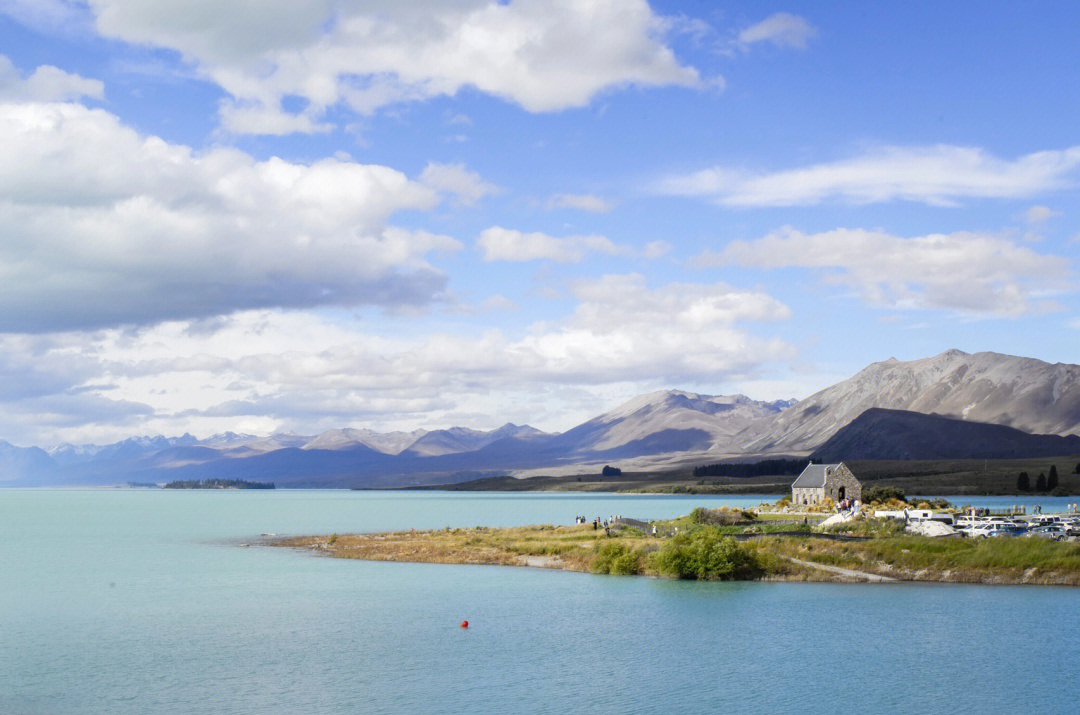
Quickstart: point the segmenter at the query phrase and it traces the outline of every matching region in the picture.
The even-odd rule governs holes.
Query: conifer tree
[[[1047,490],[1051,491],[1057,488],[1059,484],[1059,476],[1055,465],[1051,465],[1047,479]]]
[[[1028,474],[1025,470],[1018,475],[1017,484],[1017,490],[1026,492],[1030,490],[1030,479]]]
[[[1047,487],[1046,475],[1044,473],[1040,473],[1036,481],[1036,491],[1041,492],[1046,491]]]

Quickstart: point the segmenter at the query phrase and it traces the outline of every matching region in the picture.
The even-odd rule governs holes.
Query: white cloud
[[[479,173],[467,169],[464,164],[442,164],[431,161],[420,174],[419,181],[423,184],[437,191],[454,195],[459,203],[469,206],[474,205],[485,196],[498,194],[503,192],[502,188],[483,179]]]
[[[76,4],[68,0],[0,0],[0,15],[10,16],[20,23],[44,34],[65,33],[69,34],[84,33],[91,22],[87,8],[82,4]]]
[[[859,229],[840,229],[811,235],[787,228],[754,241],[732,241],[721,252],[701,254],[692,262],[699,267],[729,265],[768,269],[797,267],[835,270],[825,278],[830,283],[851,286],[871,303],[892,308],[941,308],[968,314],[984,314],[1013,317],[1055,309],[1057,305],[1044,299],[1048,293],[1064,290],[1072,262],[1060,256],[1041,255],[999,236],[971,233],[938,234],[908,238]]]
[[[0,331],[42,331],[207,316],[254,307],[378,304],[390,306],[424,304],[443,290],[446,278],[423,259],[428,252],[461,248],[452,238],[389,226],[388,219],[401,209],[431,210],[440,200],[436,192],[387,167],[326,159],[307,165],[272,158],[261,162],[241,151],[223,148],[200,152],[135,132],[110,113],[71,104],[0,104],[0,224],[5,228],[0,246]]]
[[[520,231],[494,226],[482,231],[477,240],[477,246],[482,252],[484,261],[506,261],[517,262],[537,260],[550,260],[562,263],[573,263],[581,261],[588,252],[597,252],[613,255],[625,252],[605,237],[596,235],[559,237],[555,237],[539,232],[525,233]]]
[[[651,260],[665,255],[673,249],[670,243],[660,240],[650,242],[640,249],[630,246],[618,244],[601,235],[576,235],[556,237],[540,232],[527,233],[498,226],[493,226],[481,232],[477,239],[477,248],[482,252],[484,261],[497,261],[520,262],[539,260],[549,260],[561,263],[578,263],[590,253],[599,253],[607,255]]]
[[[6,56],[0,55],[0,102],[21,101],[67,101],[83,98],[101,99],[104,94],[104,86],[101,81],[66,72],[54,66],[41,66],[25,77]]]
[[[237,134],[250,134],[284,136],[296,133],[324,133],[333,129],[333,125],[315,120],[309,113],[293,114],[283,111],[278,107],[255,103],[239,103],[227,100],[220,103],[219,111],[223,125],[230,131]]]
[[[744,207],[812,205],[832,199],[861,203],[885,202],[899,199],[943,206],[953,205],[964,198],[1019,198],[1074,185],[1074,173],[1080,165],[1080,146],[1032,153],[1011,161],[994,156],[979,148],[938,145],[923,147],[886,147],[854,158],[775,172],[753,172],[727,167],[715,167],[688,174],[667,177],[657,185],[660,194],[705,197],[725,206]]]
[[[584,194],[554,194],[546,201],[546,208],[550,210],[566,208],[596,213],[605,213],[611,210],[614,206],[613,202],[594,195]]]
[[[619,384],[622,397],[663,380],[679,383],[753,378],[764,363],[790,361],[794,349],[779,339],[754,337],[744,325],[787,320],[789,308],[764,293],[736,289],[722,284],[670,284],[651,288],[640,274],[581,281],[571,287],[578,306],[562,319],[532,325],[524,335],[508,336],[499,330],[411,332],[388,338],[364,323],[343,324],[306,311],[247,310],[204,326],[195,321],[169,321],[136,330],[109,329],[34,336],[0,335],[0,370],[17,378],[0,384],[0,434],[29,443],[120,439],[134,432],[207,435],[228,429],[260,433],[286,428],[312,432],[348,424],[367,424],[384,428],[446,425],[464,422],[549,419],[551,427],[566,429],[565,414],[578,414],[581,406],[553,396],[571,386],[577,400],[581,391]],[[503,298],[496,307],[511,307]]]
[[[450,307],[448,311],[461,315],[476,315],[500,312],[520,310],[520,306],[512,300],[501,294],[495,294],[476,304],[459,303]]]
[[[698,70],[682,64],[662,38],[669,24],[653,13],[646,0],[435,0],[370,4],[337,3],[325,0],[303,3],[281,0],[223,5],[215,0],[90,0],[98,31],[109,38],[176,50],[202,74],[221,86],[243,112],[226,103],[221,117],[232,131],[300,131],[317,126],[326,109],[342,104],[363,115],[389,104],[456,94],[466,86],[514,102],[533,113],[585,106],[599,92],[628,85],[647,87],[700,85]],[[293,96],[308,100],[303,122],[287,123],[280,118],[282,98]]]
[[[644,248],[642,255],[648,259],[652,259],[660,257],[667,254],[672,250],[673,246],[665,241],[660,240],[649,242]]]
[[[515,311],[520,309],[520,306],[512,300],[500,294],[496,294],[486,299],[479,304],[480,310],[484,312],[507,311]]]
[[[1043,223],[1050,219],[1061,215],[1061,214],[1045,206],[1037,205],[1033,205],[1023,213],[1023,219],[1030,224],[1038,224]]]
[[[805,48],[809,39],[817,34],[817,29],[805,19],[799,16],[783,12],[778,12],[759,22],[740,31],[738,35],[738,45],[744,49],[748,49],[753,44],[767,41],[779,47]]]

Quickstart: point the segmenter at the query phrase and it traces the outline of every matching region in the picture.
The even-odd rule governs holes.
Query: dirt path
[[[897,579],[885,576],[834,566],[819,564],[790,557],[785,557],[792,562],[807,567],[826,571],[855,580],[873,582],[896,582]]]

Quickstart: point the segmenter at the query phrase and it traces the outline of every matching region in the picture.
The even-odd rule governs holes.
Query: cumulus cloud
[[[725,373],[732,375],[752,373],[762,362],[793,357],[791,347],[779,340],[759,340],[737,326],[741,323],[787,320],[791,314],[788,307],[765,293],[739,290],[723,284],[673,284],[651,289],[642,275],[632,273],[576,282],[571,293],[580,301],[572,316],[557,327],[538,326],[531,335],[508,348],[522,359],[519,364],[535,364],[538,376],[601,382],[656,379],[683,380]]]
[[[135,132],[110,113],[73,104],[11,103],[0,106],[0,224],[5,228],[0,246],[0,331],[47,331],[216,315],[244,308],[374,304],[389,306],[427,304],[444,289],[446,278],[424,260],[427,253],[461,248],[452,238],[388,225],[391,215],[405,209],[431,209],[440,201],[437,192],[388,167],[331,159],[303,165],[275,158],[261,161],[233,148],[200,152]]]
[[[571,285],[577,308],[561,318],[532,325],[521,335],[508,335],[501,330],[413,332],[388,338],[360,323],[345,324],[305,311],[258,310],[235,313],[208,329],[191,330],[194,321],[168,321],[135,330],[113,328],[38,336],[0,335],[0,367],[27,384],[0,392],[0,434],[32,443],[116,439],[129,436],[135,419],[140,432],[213,434],[227,429],[265,434],[281,428],[314,431],[356,422],[402,427],[467,422],[476,409],[517,419],[577,408],[565,403],[551,404],[551,392],[563,386],[586,389],[628,383],[710,381],[753,376],[764,362],[791,360],[794,350],[780,339],[756,337],[746,325],[786,320],[790,309],[769,295],[718,284],[671,284],[652,287],[641,275],[615,275]],[[511,307],[499,295],[496,308]],[[478,406],[477,395],[493,395]]]
[[[77,74],[69,73],[53,66],[40,66],[27,75],[19,71],[6,56],[0,55],[0,102],[25,101],[68,101],[82,98],[101,99],[104,95],[104,84],[98,80],[85,78]]]
[[[499,261],[520,262],[536,260],[550,260],[561,263],[575,263],[581,261],[589,251],[613,255],[626,252],[609,239],[598,235],[555,237],[539,232],[526,233],[516,230],[495,226],[484,230],[477,239],[477,246],[482,252],[484,261]]]
[[[44,34],[69,33],[67,34],[84,33],[91,23],[88,10],[85,5],[75,3],[70,0],[0,0],[0,15],[6,15],[13,18],[22,24],[35,29]]]
[[[813,38],[817,33],[817,29],[804,18],[785,12],[778,12],[759,22],[740,31],[737,38],[738,44],[744,50],[756,43],[767,42],[779,47],[805,48],[809,39]]]
[[[219,104],[219,113],[223,124],[230,131],[237,134],[249,134],[283,136],[298,133],[324,133],[333,130],[332,124],[318,121],[309,113],[292,114],[285,111],[277,106],[269,106],[259,103],[248,103],[224,100]]]
[[[645,258],[650,259],[658,258],[670,252],[673,247],[670,243],[662,240],[649,242],[644,248],[642,254]]]
[[[594,195],[584,194],[554,194],[546,201],[546,208],[550,210],[567,208],[596,213],[605,213],[610,211],[614,206],[613,202]]]
[[[474,205],[485,196],[498,194],[503,192],[502,188],[483,179],[479,173],[467,169],[464,164],[445,164],[430,162],[421,173],[419,181],[423,184],[437,191],[452,194],[460,204],[469,206]]]
[[[232,3],[226,8],[212,0],[90,0],[98,32],[110,38],[176,50],[200,73],[220,85],[230,97],[221,114],[227,128],[240,132],[284,133],[318,128],[326,108],[342,105],[364,115],[390,104],[455,94],[467,87],[514,102],[530,112],[547,112],[583,106],[601,91],[631,85],[647,87],[700,85],[698,70],[681,63],[663,39],[669,23],[653,13],[646,0],[425,0],[418,2],[365,4],[322,1],[303,3],[279,0],[255,3]],[[287,122],[281,116],[283,97],[307,99],[302,121]]]
[[[1048,207],[1039,205],[1034,205],[1025,211],[1022,217],[1028,224],[1038,224],[1043,223],[1050,219],[1061,215],[1060,213],[1053,210]]]
[[[834,270],[825,277],[828,283],[851,286],[870,302],[892,308],[941,308],[965,313],[1013,317],[1055,309],[1057,304],[1043,299],[1048,291],[1063,290],[1065,278],[1069,275],[1071,262],[1063,257],[1038,254],[1003,237],[966,232],[905,238],[877,231],[842,229],[810,235],[788,228],[756,240],[731,242],[720,252],[705,252],[691,262],[698,267],[733,265],[752,268],[774,269],[795,267]]]
[[[921,147],[886,147],[850,159],[773,172],[757,172],[718,166],[688,174],[669,176],[657,184],[658,194],[703,197],[725,206],[748,207],[812,205],[835,199],[859,203],[876,203],[900,199],[948,207],[968,198],[1019,198],[1074,185],[1076,169],[1080,167],[1080,146],[1032,153],[1012,160],[996,157],[980,148],[943,145]]]

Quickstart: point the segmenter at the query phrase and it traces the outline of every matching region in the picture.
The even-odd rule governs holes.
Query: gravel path
[[[811,568],[828,571],[851,579],[872,582],[896,582],[897,579],[885,576],[834,566],[815,563],[798,559],[791,557],[786,557],[793,562]]]

